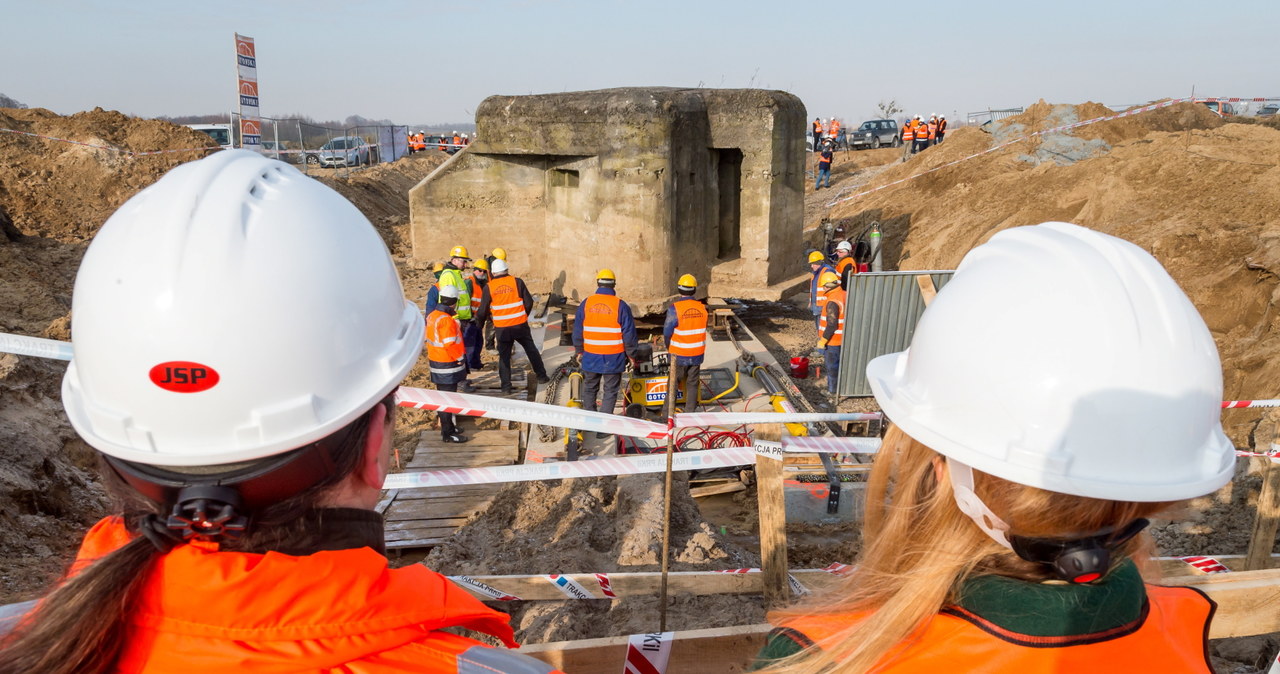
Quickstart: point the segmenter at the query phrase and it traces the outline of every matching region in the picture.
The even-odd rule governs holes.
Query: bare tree
[[[24,109],[28,107],[28,106],[4,94],[0,93],[0,108],[11,108]]]
[[[887,101],[882,100],[877,105],[878,114],[881,119],[892,119],[898,114],[904,111],[896,102],[896,99],[891,99]]]

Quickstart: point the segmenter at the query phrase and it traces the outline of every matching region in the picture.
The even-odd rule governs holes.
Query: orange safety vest
[[[932,140],[936,137],[937,129],[937,125],[936,121],[932,121],[927,124],[928,132],[928,139]]]
[[[471,297],[470,304],[473,318],[479,310],[486,290],[486,284],[481,284],[472,276],[471,283],[473,291]]]
[[[583,303],[583,348],[586,353],[604,355],[623,353],[625,349],[619,317],[620,300],[616,295],[596,294],[589,296]]]
[[[945,119],[939,119],[937,125],[938,123],[937,133],[941,134],[945,133],[947,123]]]
[[[452,137],[452,142],[455,146],[460,145],[461,141],[461,137],[456,135]]]
[[[495,327],[508,327],[521,325],[527,322],[527,314],[525,310],[523,299],[520,295],[515,277],[508,275],[493,278],[489,283],[489,290],[491,294],[491,300],[490,309]]]
[[[705,305],[696,299],[681,299],[674,304],[677,321],[669,346],[669,351],[672,355],[690,357],[700,356],[705,353],[706,333],[706,326],[708,315]]]
[[[513,651],[492,647],[441,630],[460,627],[494,635],[510,646],[515,646],[508,616],[487,607],[445,577],[418,564],[390,569],[384,556],[367,547],[314,553],[309,555],[261,554],[219,551],[217,543],[193,542],[156,557],[134,602],[127,608],[128,632],[112,672],[208,674],[237,671],[357,671],[367,674],[402,672],[555,672],[554,668]],[[73,569],[73,574],[135,538],[116,516],[98,522],[86,535]]]
[[[909,122],[902,127],[902,137],[904,141],[914,141],[914,133],[915,133],[913,124]]]
[[[837,135],[840,128],[840,123],[837,121],[832,121],[831,126],[830,133],[833,138]]]
[[[438,374],[452,374],[461,371],[462,365],[455,368],[436,367],[433,363],[452,364],[462,359],[465,354],[465,346],[462,341],[458,322],[453,315],[437,309],[428,316],[426,324],[426,342],[429,361],[433,361],[430,370]]]
[[[824,130],[822,123],[816,120],[813,123],[813,131],[818,134],[822,134]]]
[[[1171,674],[1212,673],[1207,661],[1206,636],[1215,605],[1197,589],[1147,585],[1148,613],[1136,623],[1105,632],[1072,636],[1033,636],[1014,633],[955,606],[933,618],[893,655],[873,669],[879,674],[934,674],[938,672],[1016,672],[1020,674],[1047,674],[1065,672],[1159,672]],[[784,627],[800,632],[820,647],[866,614],[848,613],[805,617],[787,622]]]
[[[858,273],[859,271],[853,260],[852,256],[839,259],[835,268],[837,274],[843,279],[843,276],[845,269],[851,268],[854,274]]]
[[[839,310],[839,318],[834,333],[827,343],[828,346],[838,346],[842,344],[843,330],[845,323],[845,315],[844,315],[846,292],[838,287],[826,292],[824,305],[820,317],[818,332],[820,338],[826,333],[827,317],[826,304],[835,302]]]

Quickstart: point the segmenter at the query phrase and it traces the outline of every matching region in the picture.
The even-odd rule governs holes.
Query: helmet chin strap
[[[975,522],[978,527],[991,538],[1004,547],[1013,550],[1008,538],[1009,525],[989,509],[975,492],[972,467],[947,456],[946,461],[955,501],[960,510]]]

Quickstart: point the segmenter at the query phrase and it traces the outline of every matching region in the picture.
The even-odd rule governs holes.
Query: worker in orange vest
[[[853,256],[853,246],[848,240],[841,241],[837,244],[835,253],[837,260],[836,259],[835,271],[841,281],[841,287],[847,290],[849,282],[849,277],[853,274],[859,273],[860,270]]]
[[[936,144],[941,144],[944,140],[947,123],[945,115],[939,115],[936,139]]]
[[[836,388],[840,364],[840,349],[844,335],[846,293],[841,287],[840,276],[832,271],[825,271],[819,281],[825,291],[826,299],[818,328],[819,333],[818,348],[823,350],[824,362],[827,372],[827,384],[828,394],[834,397],[837,393]]]
[[[936,113],[931,115],[927,123],[928,135],[928,141],[927,145],[930,146],[936,144],[936,139],[938,127],[938,122]]]
[[[466,347],[463,340],[461,327],[455,315],[455,310],[459,297],[459,290],[454,285],[441,285],[439,289],[439,298],[434,310],[427,316],[425,337],[431,380],[439,391],[456,392],[459,384],[466,381],[468,369],[465,363]],[[467,440],[457,432],[454,414],[442,411],[438,413],[444,443],[463,443]]]
[[[375,674],[398,672],[550,672],[553,668],[518,653],[493,648],[448,630],[477,630],[514,647],[509,619],[422,564],[392,568],[385,557],[383,516],[375,511],[392,459],[399,382],[416,366],[422,349],[423,317],[404,296],[394,263],[371,223],[343,196],[287,165],[238,148],[180,165],[120,208],[101,228],[78,270],[74,297],[75,361],[66,370],[62,400],[72,428],[102,459],[102,478],[114,496],[108,515],[89,530],[68,573],[36,604],[0,608],[0,671],[41,673],[342,671]],[[202,264],[177,264],[195,255]]]
[[[915,140],[913,146],[913,154],[922,151],[928,147],[928,129],[926,124],[923,120],[920,115],[916,115],[913,120],[915,132]]]
[[[838,148],[838,141],[841,124],[837,118],[832,118],[830,124],[828,135],[833,145],[833,149]]]
[[[822,145],[822,151],[817,159],[815,175],[815,191],[823,187],[830,188],[830,178],[834,155],[834,142],[830,139],[824,139]]]
[[[915,129],[913,124],[914,120],[907,120],[903,125],[901,131],[902,144],[903,148],[902,160],[905,161],[914,151]]]
[[[664,323],[664,337],[670,355],[674,356],[676,387],[683,392],[684,410],[689,413],[695,410],[700,402],[700,369],[706,349],[706,323],[709,315],[705,304],[694,297],[697,289],[696,277],[685,273],[677,281],[678,299],[668,306]]]
[[[576,355],[583,371],[582,400],[584,409],[591,411],[598,410],[610,414],[614,413],[622,376],[629,358],[634,357],[638,343],[633,315],[629,305],[616,296],[616,276],[610,269],[600,269],[596,276],[597,290],[579,305],[574,322],[573,339]],[[606,437],[606,433],[598,432],[596,438]],[[597,408],[597,392],[601,396]]]
[[[528,320],[533,304],[533,298],[522,280],[509,274],[509,268],[506,260],[494,258],[492,265],[493,277],[488,283],[487,291],[478,308],[478,321],[482,322],[490,316],[496,331],[496,341],[499,358],[499,375],[503,394],[513,393],[511,382],[511,361],[514,344],[519,343],[531,365],[539,383],[550,383],[540,353],[540,349],[534,341]],[[475,264],[485,263],[483,259]]]
[[[824,132],[824,126],[820,117],[816,117],[812,123],[813,150],[815,153],[820,151],[822,137]]]
[[[877,404],[892,421],[868,478],[867,512],[859,564],[829,595],[769,614],[774,625],[757,670],[774,674],[822,672],[899,674],[942,671],[1018,674],[1033,672],[1212,672],[1208,643],[1215,604],[1196,588],[1146,584],[1141,567],[1152,545],[1141,532],[1154,518],[1227,485],[1236,473],[1235,448],[1221,424],[1222,370],[1213,335],[1181,289],[1150,254],[1126,241],[1077,226],[1057,222],[1003,230],[964,257],[944,291],[925,310],[907,350],[874,358],[864,368]],[[1101,354],[1121,368],[1097,366]]]
[[[834,268],[830,265],[822,251],[814,250],[808,254],[807,261],[811,270],[809,308],[814,319],[815,327],[819,325],[820,319],[826,300],[825,291],[819,280],[825,271],[830,271],[834,272]]]

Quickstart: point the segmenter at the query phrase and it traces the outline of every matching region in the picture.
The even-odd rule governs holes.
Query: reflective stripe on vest
[[[931,122],[927,125],[928,131],[928,138],[931,139],[935,138],[937,130],[937,122]]]
[[[674,355],[689,357],[702,356],[705,352],[706,326],[708,315],[705,307],[702,302],[694,299],[679,300],[674,305],[677,323],[669,345],[669,352]]]
[[[873,669],[880,674],[900,674],[922,672],[1020,672],[1031,674],[1054,672],[1119,672],[1212,673],[1207,660],[1206,636],[1214,605],[1208,598],[1193,588],[1146,585],[1148,608],[1141,620],[1105,632],[1051,637],[1027,635],[1012,632],[961,609],[952,609],[931,619],[892,655],[881,660]],[[867,618],[865,613],[837,613],[789,619],[783,628],[801,633],[818,648],[830,649],[849,626]],[[1085,616],[1077,616],[1083,625],[1090,624]]]
[[[507,275],[495,278],[490,281],[488,290],[491,296],[491,302],[490,309],[495,327],[508,327],[520,325],[527,322],[527,314],[524,307],[524,303],[519,292],[515,277]]]
[[[819,122],[815,121],[813,124],[813,130],[820,135],[823,131],[823,125]]]
[[[432,312],[428,318],[425,338],[429,360],[441,363],[453,363],[461,359],[465,354],[465,347],[462,343],[458,323],[453,316],[443,311],[437,310]],[[433,365],[432,370],[437,370]]]
[[[837,288],[826,292],[826,303],[834,302],[839,310],[839,317],[834,334],[828,341],[828,346],[838,346],[842,344],[843,329],[845,324],[845,318],[844,314],[846,291]],[[819,329],[819,337],[825,336],[827,323],[827,311],[825,305],[820,316]]]
[[[605,355],[617,354],[625,351],[619,317],[620,298],[612,295],[592,294],[583,303],[583,323],[582,330],[584,349],[586,353]]]
[[[478,312],[485,294],[485,285],[483,285],[473,279],[473,288],[475,293],[471,298],[471,303],[472,315],[475,316]]]
[[[908,125],[903,127],[902,131],[902,135],[903,139],[909,141],[914,139],[914,126]]]

